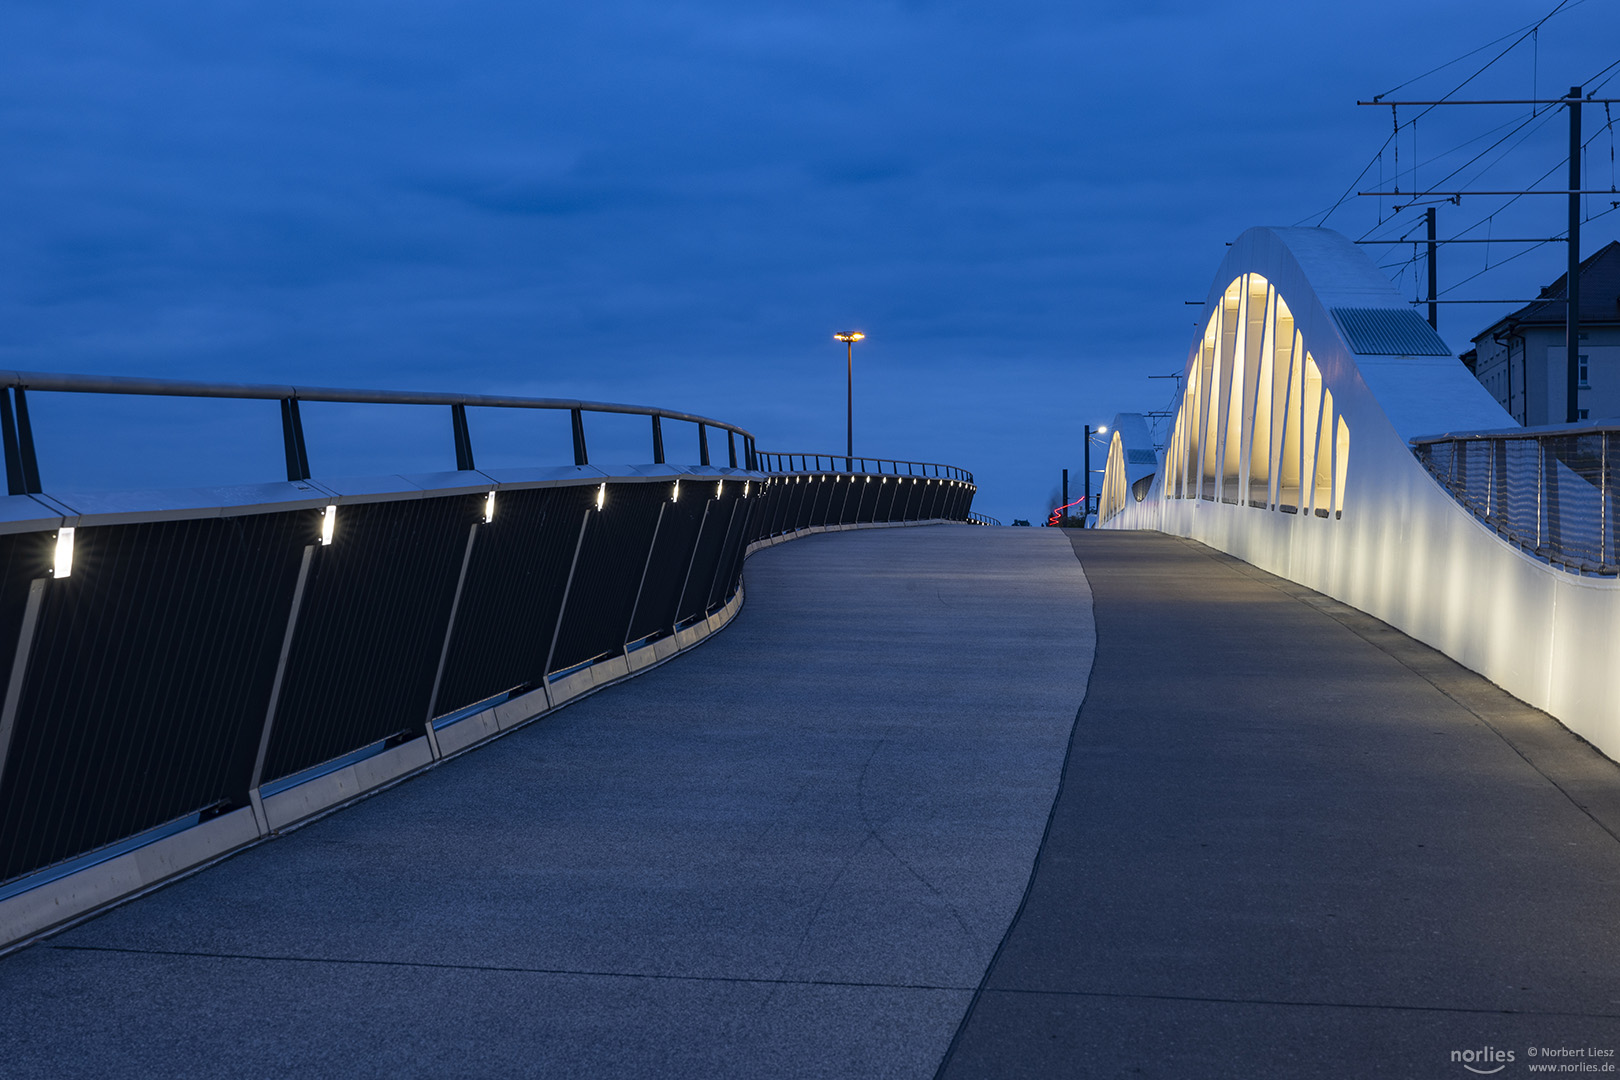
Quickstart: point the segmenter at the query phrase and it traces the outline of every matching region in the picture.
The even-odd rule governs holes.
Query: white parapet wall
[[[1102,528],[1151,529],[1192,538],[1370,613],[1465,664],[1526,702],[1545,710],[1611,757],[1620,760],[1620,585],[1614,578],[1582,576],[1539,561],[1501,538],[1449,495],[1415,457],[1408,440],[1421,435],[1513,427],[1514,421],[1464,368],[1361,250],[1330,229],[1255,228],[1234,242],[1211,287],[1200,334],[1188,351],[1182,400],[1154,479],[1103,508]],[[1125,469],[1133,441],[1129,426],[1111,446],[1108,469]]]

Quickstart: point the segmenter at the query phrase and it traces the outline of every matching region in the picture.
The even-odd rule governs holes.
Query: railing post
[[[9,495],[21,495],[27,493],[24,481],[16,424],[11,401],[11,392],[9,388],[0,392],[0,429],[3,429],[4,453],[8,491]]]
[[[1536,547],[1538,551],[1543,547],[1543,522],[1545,515],[1545,489],[1546,457],[1544,444],[1539,438],[1535,440],[1537,459],[1536,473],[1537,477],[1536,506]]]
[[[312,544],[305,547],[291,602],[286,626],[254,761],[247,785],[247,793],[262,834],[268,834],[270,830],[259,793],[279,703],[280,696],[316,546]]]
[[[465,404],[451,404],[452,423],[458,471],[473,471],[475,467],[471,444]]]
[[[42,491],[34,443],[24,389],[19,385],[14,391],[17,414],[18,437],[22,477],[26,493],[38,493]]]
[[[1496,492],[1496,452],[1497,440],[1493,439],[1487,444],[1490,457],[1490,465],[1486,483],[1486,490],[1484,504],[1484,513],[1487,521],[1491,520]]]
[[[435,716],[444,672],[446,666],[472,555],[480,524],[476,522],[470,526],[457,583],[445,632],[432,689],[428,711],[425,720],[425,729],[435,756],[440,756],[437,741],[432,722]]]
[[[710,512],[715,500],[711,499],[706,500],[698,530],[695,534],[681,588],[678,593],[670,629],[673,634],[678,629],[682,610],[690,584],[692,571],[695,565],[695,559],[702,542],[704,529],[709,518]],[[705,597],[705,608],[707,602]]]
[[[1611,526],[1612,522],[1612,509],[1610,500],[1608,463],[1609,459],[1609,434],[1605,431],[1600,436],[1600,484],[1599,563],[1603,566],[1610,565],[1612,550]]]
[[[581,409],[570,409],[571,426],[573,440],[574,462],[576,466],[583,466],[588,464],[588,457]]]
[[[660,503],[659,513],[648,549],[637,591],[625,629],[623,643],[626,647],[631,639],[639,609],[639,604],[644,592],[646,578],[650,569],[651,561],[656,550],[658,536],[661,529],[662,522],[670,503],[665,501]]]
[[[4,782],[5,768],[30,657],[37,633],[38,619],[47,580],[42,578],[31,581],[3,705],[0,709],[0,785]]]
[[[653,464],[666,464],[666,458],[661,425],[661,417],[654,413],[651,418],[653,443]]]
[[[1545,542],[1550,551],[1563,556],[1561,508],[1561,484],[1558,472],[1560,458],[1555,445],[1552,454],[1545,453],[1546,441],[1541,441],[1544,448],[1543,458],[1546,472],[1544,489],[1547,508],[1547,521]]]
[[[707,426],[702,423],[698,423],[698,435],[700,455],[700,466],[710,466],[710,461],[709,446],[707,436]]]
[[[292,482],[307,480],[310,476],[306,445],[301,424],[298,401],[295,397],[281,398],[281,409],[288,480]]]
[[[738,461],[736,439],[735,432],[728,430],[727,434],[729,467],[735,470],[738,466]]]
[[[728,517],[722,537],[720,553],[704,599],[704,609],[706,613],[721,579],[721,575],[734,567],[736,559],[727,557],[726,541],[730,539],[732,526],[738,522],[739,514],[746,515],[745,500],[736,496],[731,503],[731,513]],[[742,540],[741,545],[746,546],[746,540]]]
[[[584,512],[562,597],[548,650],[542,670],[540,682],[544,688],[548,704],[552,701],[549,679],[550,672],[561,630],[566,614],[581,550],[594,511],[588,507]]]

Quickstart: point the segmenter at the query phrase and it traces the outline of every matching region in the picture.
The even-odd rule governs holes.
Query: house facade
[[[1528,426],[1563,423],[1567,418],[1567,361],[1565,279],[1564,274],[1541,291],[1541,298],[1501,319],[1473,338],[1474,348],[1461,357],[1480,382],[1519,423]],[[1620,242],[1611,242],[1581,263],[1579,353],[1581,366],[1577,405],[1580,419],[1620,418]]]

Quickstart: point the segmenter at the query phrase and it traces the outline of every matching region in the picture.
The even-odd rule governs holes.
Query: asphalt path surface
[[[1098,653],[1048,834],[1025,902],[940,1073],[944,1077],[1410,1077],[1525,1076],[1537,1064],[1569,1064],[1612,1073],[1620,1043],[1620,789],[1615,765],[1542,714],[1375,619],[1195,543],[1156,533],[1071,533],[1094,596]]]
[[[746,564],[746,601],[736,621],[695,650],[366,800],[0,961],[0,1076],[8,1077],[888,1077],[929,1077],[937,1067],[1022,897],[1050,809],[1093,654],[1089,591],[1068,542],[1058,531],[934,526],[815,535],[761,551]]]

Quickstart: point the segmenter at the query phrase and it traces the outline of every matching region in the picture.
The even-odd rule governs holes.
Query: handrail
[[[1620,426],[1598,423],[1427,436],[1409,440],[1415,455],[1442,487],[1487,527],[1528,554],[1570,572],[1609,577],[1620,575],[1620,518],[1613,503],[1616,481],[1620,479]]]
[[[941,463],[900,460],[827,453],[772,451],[757,451],[761,471],[790,473],[829,472],[856,472],[892,475],[908,475],[959,480],[972,483],[973,475],[967,470]],[[876,464],[876,469],[868,468],[869,464]]]
[[[288,481],[305,481],[312,476],[298,405],[300,401],[449,406],[457,470],[475,470],[472,442],[466,415],[467,407],[518,408],[563,411],[570,413],[575,466],[589,465],[583,415],[588,412],[639,415],[650,417],[653,464],[666,464],[661,421],[672,420],[697,424],[700,465],[710,466],[709,428],[726,432],[726,460],[733,469],[759,470],[753,433],[733,424],[699,415],[655,407],[572,399],[300,386],[288,384],[252,384],[20,371],[0,371],[0,432],[3,436],[8,494],[14,495],[43,493],[26,398],[27,391],[262,400],[280,401]],[[743,441],[740,459],[737,442]]]
[[[972,485],[972,472],[942,463],[806,452],[758,451],[751,431],[710,417],[655,407],[576,399],[323,387],[288,384],[257,384],[25,371],[0,371],[0,432],[3,436],[8,493],[15,495],[43,493],[26,398],[27,391],[280,401],[288,481],[309,480],[311,472],[298,403],[302,401],[360,404],[449,406],[457,470],[475,470],[472,442],[465,411],[469,407],[518,408],[570,412],[575,466],[588,465],[584,412],[641,415],[650,417],[653,464],[666,464],[662,420],[684,421],[698,425],[700,465],[710,466],[709,428],[726,432],[729,467],[768,473],[846,472],[947,479]],[[736,437],[743,441],[740,463]]]
[[[1411,446],[1416,447],[1448,442],[1540,439],[1549,437],[1604,434],[1620,432],[1620,426],[1612,421],[1595,421],[1507,428],[1463,431],[1411,437],[1408,441]]]
[[[740,426],[703,416],[663,408],[577,399],[560,399],[519,396],[339,388],[278,384],[225,383],[140,377],[101,376],[0,370],[0,387],[14,387],[29,390],[131,395],[313,401],[364,404],[399,404],[543,409],[643,415],[696,423],[725,430],[752,439],[752,434]]]
[[[988,526],[1002,526],[1000,520],[977,512],[970,511],[967,519],[969,523],[977,525]]]

